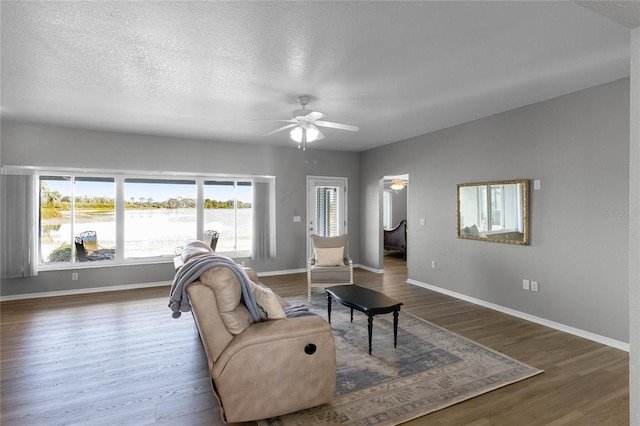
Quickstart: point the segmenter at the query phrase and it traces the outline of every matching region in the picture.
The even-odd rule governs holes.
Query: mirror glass
[[[457,226],[458,238],[485,241],[525,245],[529,245],[528,202],[529,180],[518,180],[514,181],[503,181],[457,184]]]

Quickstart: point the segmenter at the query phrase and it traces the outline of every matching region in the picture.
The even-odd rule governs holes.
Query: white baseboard
[[[90,288],[85,288],[69,290],[56,291],[32,293],[11,295],[5,296],[0,296],[0,302],[5,301],[29,299],[49,297],[95,293],[102,292],[126,290],[164,286],[169,286],[173,283],[170,281],[166,281],[162,282],[154,282],[102,287]],[[259,272],[257,276],[265,276],[282,275],[300,273],[306,273],[306,268],[299,269]]]
[[[421,287],[459,299],[529,321],[590,340],[621,350],[628,352],[630,351],[630,344],[583,330],[525,313],[509,308],[469,296],[459,293],[444,289],[425,283],[411,279],[407,279],[407,283]]]
[[[380,274],[384,273],[384,269],[377,269],[364,265],[360,265],[362,264],[358,265],[357,264],[357,267],[361,268],[373,273]],[[356,267],[356,266],[355,264],[354,267]]]
[[[273,271],[257,272],[258,276],[266,276],[283,275],[299,273],[305,273],[307,272],[306,268],[302,268],[298,269],[284,270],[277,271]]]
[[[0,297],[0,301],[5,301],[29,299],[49,297],[95,293],[126,290],[164,286],[171,286],[172,282],[170,281],[162,281],[160,282],[155,282],[132,284],[91,288],[87,288],[67,290],[22,294],[4,296]]]
[[[37,298],[84,294],[103,292],[125,290],[163,286],[169,286],[173,283],[170,281],[164,282],[156,282],[132,284],[116,286],[99,287],[57,291],[20,294],[4,296],[0,296],[0,302],[5,301],[29,299]],[[307,272],[306,268],[301,268],[297,269],[258,272],[258,276],[270,276],[303,273]],[[353,264],[354,268],[358,267],[376,273],[382,273],[385,271],[374,269],[363,265]]]
[[[301,269],[281,270],[271,271],[259,272],[257,273],[259,277],[262,276],[269,276],[282,275],[300,273],[305,273],[307,272],[306,268],[299,268]],[[370,267],[358,264],[354,264],[353,267],[356,268],[361,268],[371,272],[378,273],[382,273],[385,271],[371,268]]]

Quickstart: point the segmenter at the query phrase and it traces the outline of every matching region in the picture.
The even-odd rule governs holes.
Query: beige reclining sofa
[[[284,310],[291,310],[287,303],[261,284],[254,270],[240,267],[228,258],[213,254],[209,246],[199,241],[190,241],[174,260],[177,270],[176,279],[186,276],[180,273],[196,268],[189,262],[200,263],[199,277],[183,287],[189,300],[180,300],[176,280],[172,288],[170,306],[176,318],[183,311],[191,310],[207,357],[213,391],[220,404],[223,420],[227,422],[241,422],[269,418],[330,402],[335,395],[336,372],[336,356],[334,340],[329,323],[320,316],[312,315],[287,317]],[[246,300],[243,287],[248,281],[261,319],[257,322],[242,301]],[[211,262],[214,267],[208,268],[204,264]],[[239,277],[238,269],[245,275]]]

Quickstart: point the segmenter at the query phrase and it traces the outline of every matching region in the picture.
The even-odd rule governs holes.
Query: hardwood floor
[[[0,425],[94,425],[149,424],[222,425],[217,402],[210,389],[206,360],[192,319],[189,313],[173,320],[167,307],[168,287],[6,302],[1,303]],[[404,302],[402,309],[543,370],[542,374],[412,421],[407,425],[629,425],[628,353],[408,284],[404,260],[386,257],[384,274],[374,274],[361,269],[355,269],[355,281]],[[284,297],[306,294],[306,274],[292,275],[263,277],[262,281]]]

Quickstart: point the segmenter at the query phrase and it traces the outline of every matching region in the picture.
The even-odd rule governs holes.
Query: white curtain
[[[273,179],[266,181],[254,181],[253,186],[253,198],[252,202],[253,214],[253,237],[252,260],[261,259],[273,258],[276,256],[275,221],[275,183]]]
[[[2,171],[1,186],[2,199],[1,212],[1,274],[2,278],[28,277],[37,275],[38,258],[37,253],[37,235],[38,229],[36,217],[37,201],[38,192],[36,183],[37,177],[28,171],[24,174]]]

